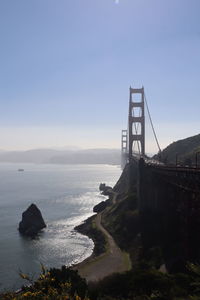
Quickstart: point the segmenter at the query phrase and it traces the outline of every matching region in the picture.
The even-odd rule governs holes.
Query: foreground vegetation
[[[61,269],[51,268],[50,270],[46,270],[42,265],[42,271],[39,277],[36,281],[32,281],[32,279],[27,275],[22,273],[18,274],[25,280],[27,285],[22,286],[21,290],[18,292],[9,292],[0,294],[0,299],[5,300],[26,300],[39,299],[50,300],[65,300],[70,299],[77,300],[88,299],[86,296],[87,289],[87,285],[85,279],[81,278],[76,271],[71,270],[63,265]]]
[[[43,266],[41,274],[38,279],[34,282],[25,274],[21,274],[21,277],[25,279],[31,286],[23,286],[20,292],[11,292],[0,294],[0,299],[5,300],[30,300],[34,299],[38,300],[42,299],[47,300],[116,300],[169,300],[196,300],[200,299],[200,265],[188,264],[187,271],[185,274],[181,273],[172,275],[168,274],[164,274],[152,268],[148,268],[143,265],[138,266],[137,269],[129,271],[123,274],[114,274],[111,276],[105,278],[97,283],[91,283],[87,285],[85,280],[78,275],[77,272],[63,266],[61,269],[54,269],[46,270]]]

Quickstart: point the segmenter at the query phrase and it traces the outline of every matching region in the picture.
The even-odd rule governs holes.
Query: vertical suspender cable
[[[145,103],[147,108],[148,114],[150,121],[154,136],[159,150],[159,154],[161,151],[161,149],[156,135],[152,120],[149,109],[146,97],[145,93],[144,95]]]

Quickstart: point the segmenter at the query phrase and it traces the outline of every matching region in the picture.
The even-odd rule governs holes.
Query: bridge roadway
[[[191,193],[196,194],[200,193],[200,168],[185,166],[177,166],[167,165],[161,162],[157,161],[153,159],[146,159],[145,157],[144,162],[145,168],[149,170],[156,177],[158,181],[163,180],[170,185],[173,185],[181,189]]]

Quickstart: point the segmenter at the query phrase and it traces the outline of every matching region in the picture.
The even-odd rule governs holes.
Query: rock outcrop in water
[[[26,236],[33,237],[37,235],[40,230],[46,227],[46,225],[44,221],[41,213],[37,206],[35,204],[31,204],[28,208],[27,210],[22,213],[22,220],[19,224],[19,228],[18,228],[20,233]]]
[[[102,195],[109,196],[111,195],[113,191],[112,187],[108,186],[104,183],[100,183],[99,188],[100,192],[101,190]]]
[[[107,206],[111,204],[111,202],[108,198],[106,201],[103,201],[99,203],[93,207],[93,212],[98,213],[102,212]]]

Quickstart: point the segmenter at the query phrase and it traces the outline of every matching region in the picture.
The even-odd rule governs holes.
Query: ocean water
[[[74,231],[74,227],[93,214],[92,210],[93,206],[106,198],[99,193],[98,187],[100,183],[104,182],[109,185],[113,186],[119,178],[121,171],[118,166],[102,165],[50,165],[28,164],[12,164],[2,163],[0,166],[0,290],[11,289],[15,290],[19,288],[24,281],[18,276],[20,271],[28,274],[33,278],[37,278],[40,268],[41,263],[48,267],[59,267],[63,265],[69,266],[82,260],[91,255],[93,248],[93,243],[91,239]],[[22,237],[18,231],[18,225],[21,220],[22,213],[31,203],[35,203],[41,211],[47,226],[41,233],[37,239],[31,239]],[[23,168],[25,172],[19,172],[18,168]]]

